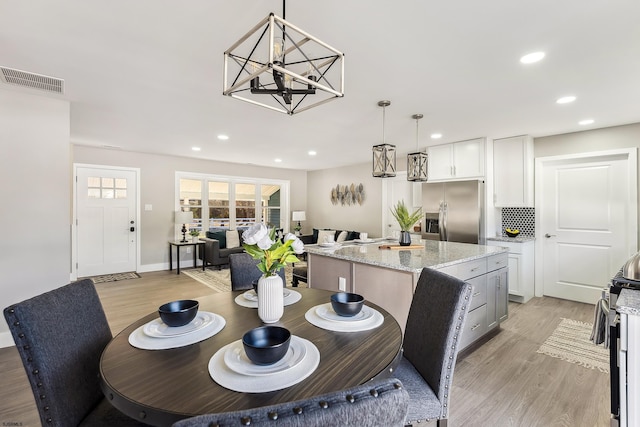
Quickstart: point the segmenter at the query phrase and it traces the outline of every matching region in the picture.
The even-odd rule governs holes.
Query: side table
[[[193,242],[193,241],[182,242],[180,241],[169,241],[169,257],[170,271],[174,270],[173,269],[173,253],[172,246],[176,246],[177,270],[177,274],[180,274],[180,248],[186,246],[194,246],[193,257],[193,265],[195,269],[197,266],[197,252],[198,248],[201,248],[203,261],[202,269],[204,272],[206,263],[204,260],[206,260],[206,246],[204,241]]]

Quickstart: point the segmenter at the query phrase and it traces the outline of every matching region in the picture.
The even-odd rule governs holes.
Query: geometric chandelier
[[[378,101],[378,106],[382,107],[383,111],[383,140],[382,144],[374,145],[372,148],[373,157],[372,172],[372,176],[381,178],[394,177],[396,176],[396,145],[386,143],[385,124],[385,108],[391,104],[391,102],[387,100]]]
[[[240,100],[291,115],[296,114],[344,96],[344,54],[285,20],[285,4],[283,0],[283,18],[271,13],[224,52],[223,94]]]
[[[411,117],[416,120],[416,151],[407,155],[407,181],[422,182],[427,181],[427,153],[419,151],[418,144],[418,121],[423,118],[423,114],[415,114]]]

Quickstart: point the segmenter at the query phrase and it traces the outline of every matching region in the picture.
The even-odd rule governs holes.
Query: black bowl
[[[364,302],[364,297],[358,294],[342,292],[331,295],[331,304],[333,309],[339,316],[350,317],[357,315],[362,309]]]
[[[282,359],[288,351],[290,343],[291,335],[290,331],[285,328],[277,326],[262,326],[251,330],[245,333],[242,340],[245,352],[248,358],[254,363],[258,365],[270,365],[275,363]]]
[[[186,325],[194,319],[198,311],[199,306],[199,302],[195,300],[177,300],[164,304],[158,308],[160,317],[165,324],[171,327],[177,327]]]

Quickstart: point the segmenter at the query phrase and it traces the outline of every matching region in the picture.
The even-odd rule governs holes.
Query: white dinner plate
[[[371,243],[375,240],[372,239],[368,239],[364,240],[360,239],[354,239],[353,242],[358,244],[362,244]]]
[[[356,322],[365,321],[373,318],[374,314],[373,310],[365,305],[363,306],[361,311],[356,315],[351,317],[341,316],[336,313],[332,308],[331,303],[327,303],[316,307],[316,313],[320,318],[331,321],[352,323]]]
[[[306,355],[299,364],[285,372],[266,375],[242,375],[230,369],[224,361],[224,356],[227,348],[230,344],[217,351],[211,358],[208,365],[208,370],[211,377],[215,382],[228,389],[239,392],[246,393],[263,393],[283,389],[299,383],[308,377],[315,371],[319,364],[320,360],[320,353],[317,347],[309,341],[303,338],[292,335],[292,342],[295,340],[300,340],[306,349]]]
[[[258,297],[254,289],[251,290],[249,290],[243,294],[243,297],[249,301],[253,301],[256,302],[258,301]],[[286,298],[290,295],[291,291],[288,289],[284,288],[283,291],[283,297]]]
[[[331,243],[325,242],[323,243],[319,243],[319,246],[329,248],[333,247],[337,245],[337,243],[333,242]]]
[[[167,325],[159,318],[156,319],[148,323],[144,326],[143,331],[146,335],[156,338],[171,338],[188,334],[195,332],[207,326],[215,319],[211,313],[202,311],[198,311],[195,318],[191,322],[186,325],[178,327],[171,327]]]
[[[293,368],[302,362],[307,353],[304,343],[292,335],[289,348],[283,359],[271,365],[257,365],[250,361],[244,349],[242,340],[235,341],[228,346],[224,354],[224,361],[228,368],[242,375],[248,375],[259,376],[283,373]]]
[[[225,327],[226,323],[225,319],[221,316],[217,314],[209,312],[202,312],[208,314],[213,319],[207,325],[198,330],[191,333],[169,337],[158,338],[147,335],[143,330],[148,323],[137,328],[129,335],[128,341],[134,347],[146,350],[162,350],[187,346],[207,339],[215,335]]]

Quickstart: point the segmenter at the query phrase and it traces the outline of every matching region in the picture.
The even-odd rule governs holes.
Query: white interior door
[[[78,166],[76,170],[76,265],[77,277],[83,277],[132,271],[136,271],[137,263],[137,231],[138,227],[137,210],[137,171],[129,169],[86,167]]]
[[[538,177],[536,192],[539,196],[536,210],[540,212],[540,227],[536,227],[543,254],[543,291],[544,295],[588,303],[594,303],[601,297],[601,291],[624,263],[637,250],[637,211],[635,151],[631,160],[628,153],[594,155],[589,157],[567,158],[542,162],[542,167],[536,173]]]
[[[400,231],[399,225],[391,213],[390,209],[397,204],[398,201],[403,200],[409,211],[413,211],[415,203],[420,203],[420,200],[416,200],[418,194],[421,199],[421,192],[414,192],[414,187],[419,184],[407,181],[406,171],[399,171],[396,177],[383,179],[383,188],[382,237],[389,237],[387,236],[399,237]]]

